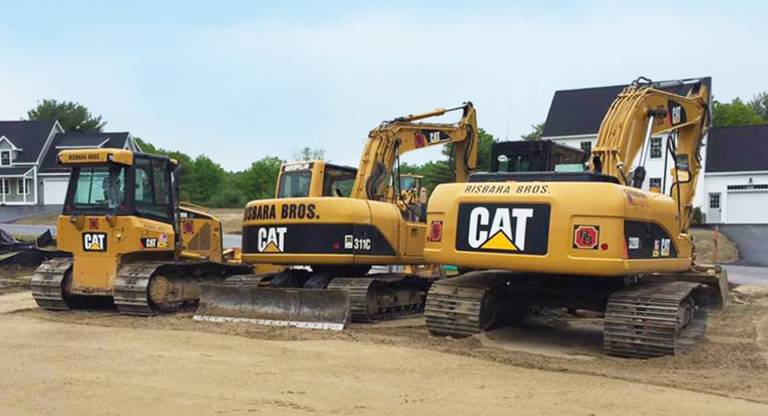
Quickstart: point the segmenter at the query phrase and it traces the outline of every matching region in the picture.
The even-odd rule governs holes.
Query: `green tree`
[[[133,140],[137,143],[143,153],[158,155],[162,155],[177,161],[179,167],[177,173],[180,186],[180,199],[184,201],[203,204],[203,201],[194,200],[190,193],[190,188],[195,186],[191,184],[195,167],[193,159],[187,154],[177,151],[169,151],[155,146],[149,142],[137,136],[133,136]]]
[[[478,149],[478,158],[477,171],[484,171],[486,172],[490,170],[493,144],[499,141],[494,136],[483,129],[479,127],[478,136],[479,134]]]
[[[522,139],[527,141],[540,140],[542,136],[545,123],[539,123],[537,124],[531,125],[532,131],[529,133],[521,136]]]
[[[275,193],[276,183],[280,167],[283,161],[276,157],[267,156],[257,161],[253,162],[249,168],[240,173],[238,180],[240,185],[240,189],[243,190],[246,200],[273,198]]]
[[[70,132],[84,132],[88,133],[97,132],[101,132],[106,122],[102,121],[102,116],[93,116],[86,107],[80,104],[69,101],[64,101],[60,102],[52,99],[45,99],[34,108],[28,111],[27,115],[29,120],[57,120],[65,131]]]
[[[222,188],[212,196],[208,204],[210,207],[231,208],[241,208],[245,206],[248,201],[240,184],[240,178],[243,172],[230,173],[232,172],[226,172],[224,179]]]
[[[763,92],[755,96],[751,102],[750,100],[749,106],[766,122],[768,122],[768,92]]]
[[[196,203],[204,205],[210,205],[215,201],[215,197],[224,189],[225,183],[225,179],[227,172],[220,166],[204,155],[200,155],[185,168],[185,172],[181,180],[190,201]]]
[[[294,153],[294,161],[301,161],[324,160],[325,158],[325,150],[321,148],[315,148],[305,147],[299,151]]]
[[[722,103],[715,100],[713,104],[713,126],[717,127],[726,126],[761,124],[766,122],[750,105],[746,104],[739,98],[735,98],[729,103]]]

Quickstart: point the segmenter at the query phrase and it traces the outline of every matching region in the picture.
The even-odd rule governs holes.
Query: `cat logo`
[[[103,252],[107,250],[107,239],[105,233],[83,233],[83,250],[91,252]]]
[[[266,253],[282,253],[284,250],[285,235],[287,231],[287,227],[269,227],[267,228],[260,228],[257,233],[257,247],[259,252]]]
[[[547,249],[549,206],[544,205],[464,204],[460,207],[459,226],[456,245],[458,250],[499,252],[533,254],[545,254]]]

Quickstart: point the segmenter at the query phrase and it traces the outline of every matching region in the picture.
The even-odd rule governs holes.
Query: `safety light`
[[[443,225],[443,221],[432,221],[430,225],[429,241],[436,242],[441,241],[442,235]]]

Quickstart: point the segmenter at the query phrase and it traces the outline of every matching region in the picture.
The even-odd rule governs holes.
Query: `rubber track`
[[[646,358],[678,354],[691,348],[703,335],[705,330],[707,309],[706,300],[706,291],[702,285],[695,283],[678,281],[665,283],[642,283],[614,293],[609,299],[605,315],[603,339],[606,353],[617,356],[633,358]],[[682,328],[678,318],[681,308],[692,296],[695,303],[694,314],[689,324]]]
[[[72,268],[72,259],[52,259],[41,264],[36,271],[31,281],[31,289],[33,297],[38,305],[44,309],[57,310],[68,310],[69,306],[64,298],[62,284],[67,272]]]

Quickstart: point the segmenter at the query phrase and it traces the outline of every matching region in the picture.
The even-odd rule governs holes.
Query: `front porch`
[[[23,167],[19,168],[15,167],[13,168],[7,168],[0,170],[0,206],[5,205],[35,205],[37,202],[37,184],[35,178],[35,169],[32,167]]]

